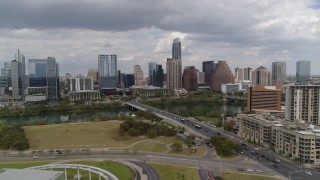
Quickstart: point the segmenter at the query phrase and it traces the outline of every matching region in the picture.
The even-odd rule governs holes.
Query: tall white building
[[[254,85],[258,85],[269,86],[271,85],[271,75],[270,71],[266,68],[262,66],[259,67],[253,71],[252,75],[253,83]]]
[[[135,85],[138,86],[144,86],[145,84],[144,75],[142,70],[140,66],[141,65],[135,65],[134,67],[134,71]]]
[[[320,125],[319,117],[320,107],[320,85],[295,85],[291,84],[293,85],[287,85],[286,88],[286,112],[285,117],[286,119],[291,121],[302,122],[302,121],[316,125]]]
[[[182,68],[181,59],[168,58],[166,64],[166,78],[167,88],[171,89],[182,88]]]
[[[272,85],[280,84],[284,84],[286,80],[286,62],[272,62]]]

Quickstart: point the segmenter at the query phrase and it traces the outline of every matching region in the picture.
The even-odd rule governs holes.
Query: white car
[[[282,162],[278,159],[276,159],[274,160],[278,163]]]
[[[309,171],[305,171],[305,174],[312,176],[312,173]]]
[[[264,171],[257,169],[256,172],[262,173]]]
[[[49,156],[49,159],[55,159],[57,157],[53,156]]]
[[[37,156],[33,156],[33,159],[39,159],[39,157]]]
[[[253,172],[255,170],[251,169],[247,169],[248,172]]]

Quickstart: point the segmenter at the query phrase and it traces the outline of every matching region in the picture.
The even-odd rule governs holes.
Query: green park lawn
[[[188,180],[199,180],[199,179],[196,168],[188,167],[176,166],[172,165],[162,164],[149,163],[159,174],[161,180],[177,180],[181,179]]]
[[[201,157],[205,155],[206,149],[206,147],[205,146],[202,146],[198,147],[192,147],[189,149],[190,148],[182,149],[183,150],[176,152],[178,151],[173,151],[173,150],[168,153],[178,155],[195,156],[197,156]],[[193,149],[197,151],[192,151]]]
[[[54,161],[49,162],[51,161],[27,161],[25,162],[1,162],[0,165],[0,169],[5,168],[21,169],[35,166],[39,166],[51,163]]]
[[[223,172],[222,175],[223,179],[228,180],[235,180],[233,179],[240,180],[280,180],[280,179],[270,176],[252,175],[254,174],[245,173],[229,172]]]
[[[99,147],[119,147],[126,146],[138,141],[145,139],[145,137],[140,137],[120,136],[118,132],[121,121],[102,121],[100,122],[72,123],[68,124],[56,124],[52,125],[32,126],[25,127],[26,136],[29,140],[31,149],[55,149],[62,148],[60,149],[76,148]]]

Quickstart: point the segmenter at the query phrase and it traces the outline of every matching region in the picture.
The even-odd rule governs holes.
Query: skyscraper
[[[284,84],[286,80],[286,62],[272,62],[272,85],[280,84]]]
[[[252,81],[252,70],[254,70],[250,67],[246,67],[245,69],[244,67],[244,80],[247,81]]]
[[[151,85],[157,87],[162,87],[163,85],[163,72],[162,65],[158,65],[158,64],[154,62],[151,62],[147,65],[149,65],[149,85]]]
[[[216,66],[217,65],[213,62],[215,61],[206,61],[202,62],[202,70],[205,74],[205,84],[208,85],[209,85],[211,81],[211,77],[215,70]]]
[[[224,60],[219,60],[217,64],[215,70],[215,71],[212,75],[211,81],[210,82],[211,90],[216,91],[221,91],[221,85],[223,84],[234,83],[234,77],[229,67],[228,66],[227,62]]]
[[[9,87],[11,87],[11,62],[4,62],[4,66],[1,68],[0,81],[0,95],[7,95],[11,94],[9,92]]]
[[[135,85],[138,86],[144,86],[145,84],[143,72],[140,66],[141,65],[135,65],[134,67],[134,71]]]
[[[258,85],[269,86],[271,85],[271,75],[270,71],[266,68],[262,66],[259,67],[253,71],[252,75],[253,83],[254,85]]]
[[[118,79],[117,81],[118,76],[117,63],[117,56],[115,55],[99,55],[98,58],[98,67],[100,86],[100,90],[103,91],[107,91],[116,89],[117,87]],[[107,93],[109,92],[104,92]]]
[[[244,80],[244,68],[240,67],[236,67],[238,68],[235,68],[235,81],[238,82],[243,82]]]
[[[166,78],[167,78],[166,82],[167,84],[167,88],[171,89],[180,88],[182,87],[182,70],[181,59],[179,59],[167,58],[166,67]]]
[[[47,77],[47,100],[48,100],[53,103],[58,101],[59,95],[59,67],[57,62],[56,64],[56,59],[53,57],[48,57],[47,60],[47,67],[46,65],[47,73],[46,71]]]
[[[184,68],[184,70],[182,78],[182,87],[188,91],[197,91],[198,89],[198,85],[197,74],[196,70],[194,66],[188,66]]]
[[[181,45],[180,38],[176,38],[173,40],[172,49],[172,58],[177,59],[182,59],[181,52]]]
[[[47,60],[45,59],[28,59],[28,63],[29,81],[29,87],[46,87],[47,85]]]
[[[11,61],[11,79],[12,91],[12,95],[13,99],[24,99],[24,92],[26,88],[26,83],[25,76],[26,78],[25,69],[25,58],[23,54],[22,55],[20,51],[18,48],[18,52],[15,56],[15,60]]]
[[[310,80],[310,61],[306,61],[300,60],[301,61],[297,61],[296,66],[296,82],[301,83],[305,82]]]
[[[22,69],[22,63],[18,61],[14,60],[12,61],[11,62],[11,75],[12,93],[12,98],[17,100],[21,100],[23,97],[22,79],[22,73],[21,67]]]
[[[98,76],[99,78],[98,74],[98,70],[96,69],[90,69],[88,70],[88,74],[87,76],[92,78],[93,82],[93,89],[95,90],[99,90],[99,81]]]

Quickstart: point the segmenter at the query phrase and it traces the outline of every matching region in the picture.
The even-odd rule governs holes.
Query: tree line
[[[140,121],[134,121],[128,120],[130,121],[126,121],[120,124],[120,128],[119,131],[120,135],[122,135],[127,134],[131,136],[135,136],[144,135],[150,138],[154,138],[160,136],[173,136],[176,134],[176,130],[165,125],[161,124],[155,124],[147,123]]]
[[[220,136],[213,136],[210,140],[210,142],[215,148],[218,155],[229,156],[233,154],[234,153],[238,153],[242,151],[243,150],[241,145],[238,144],[233,142],[232,140],[226,137]]]

